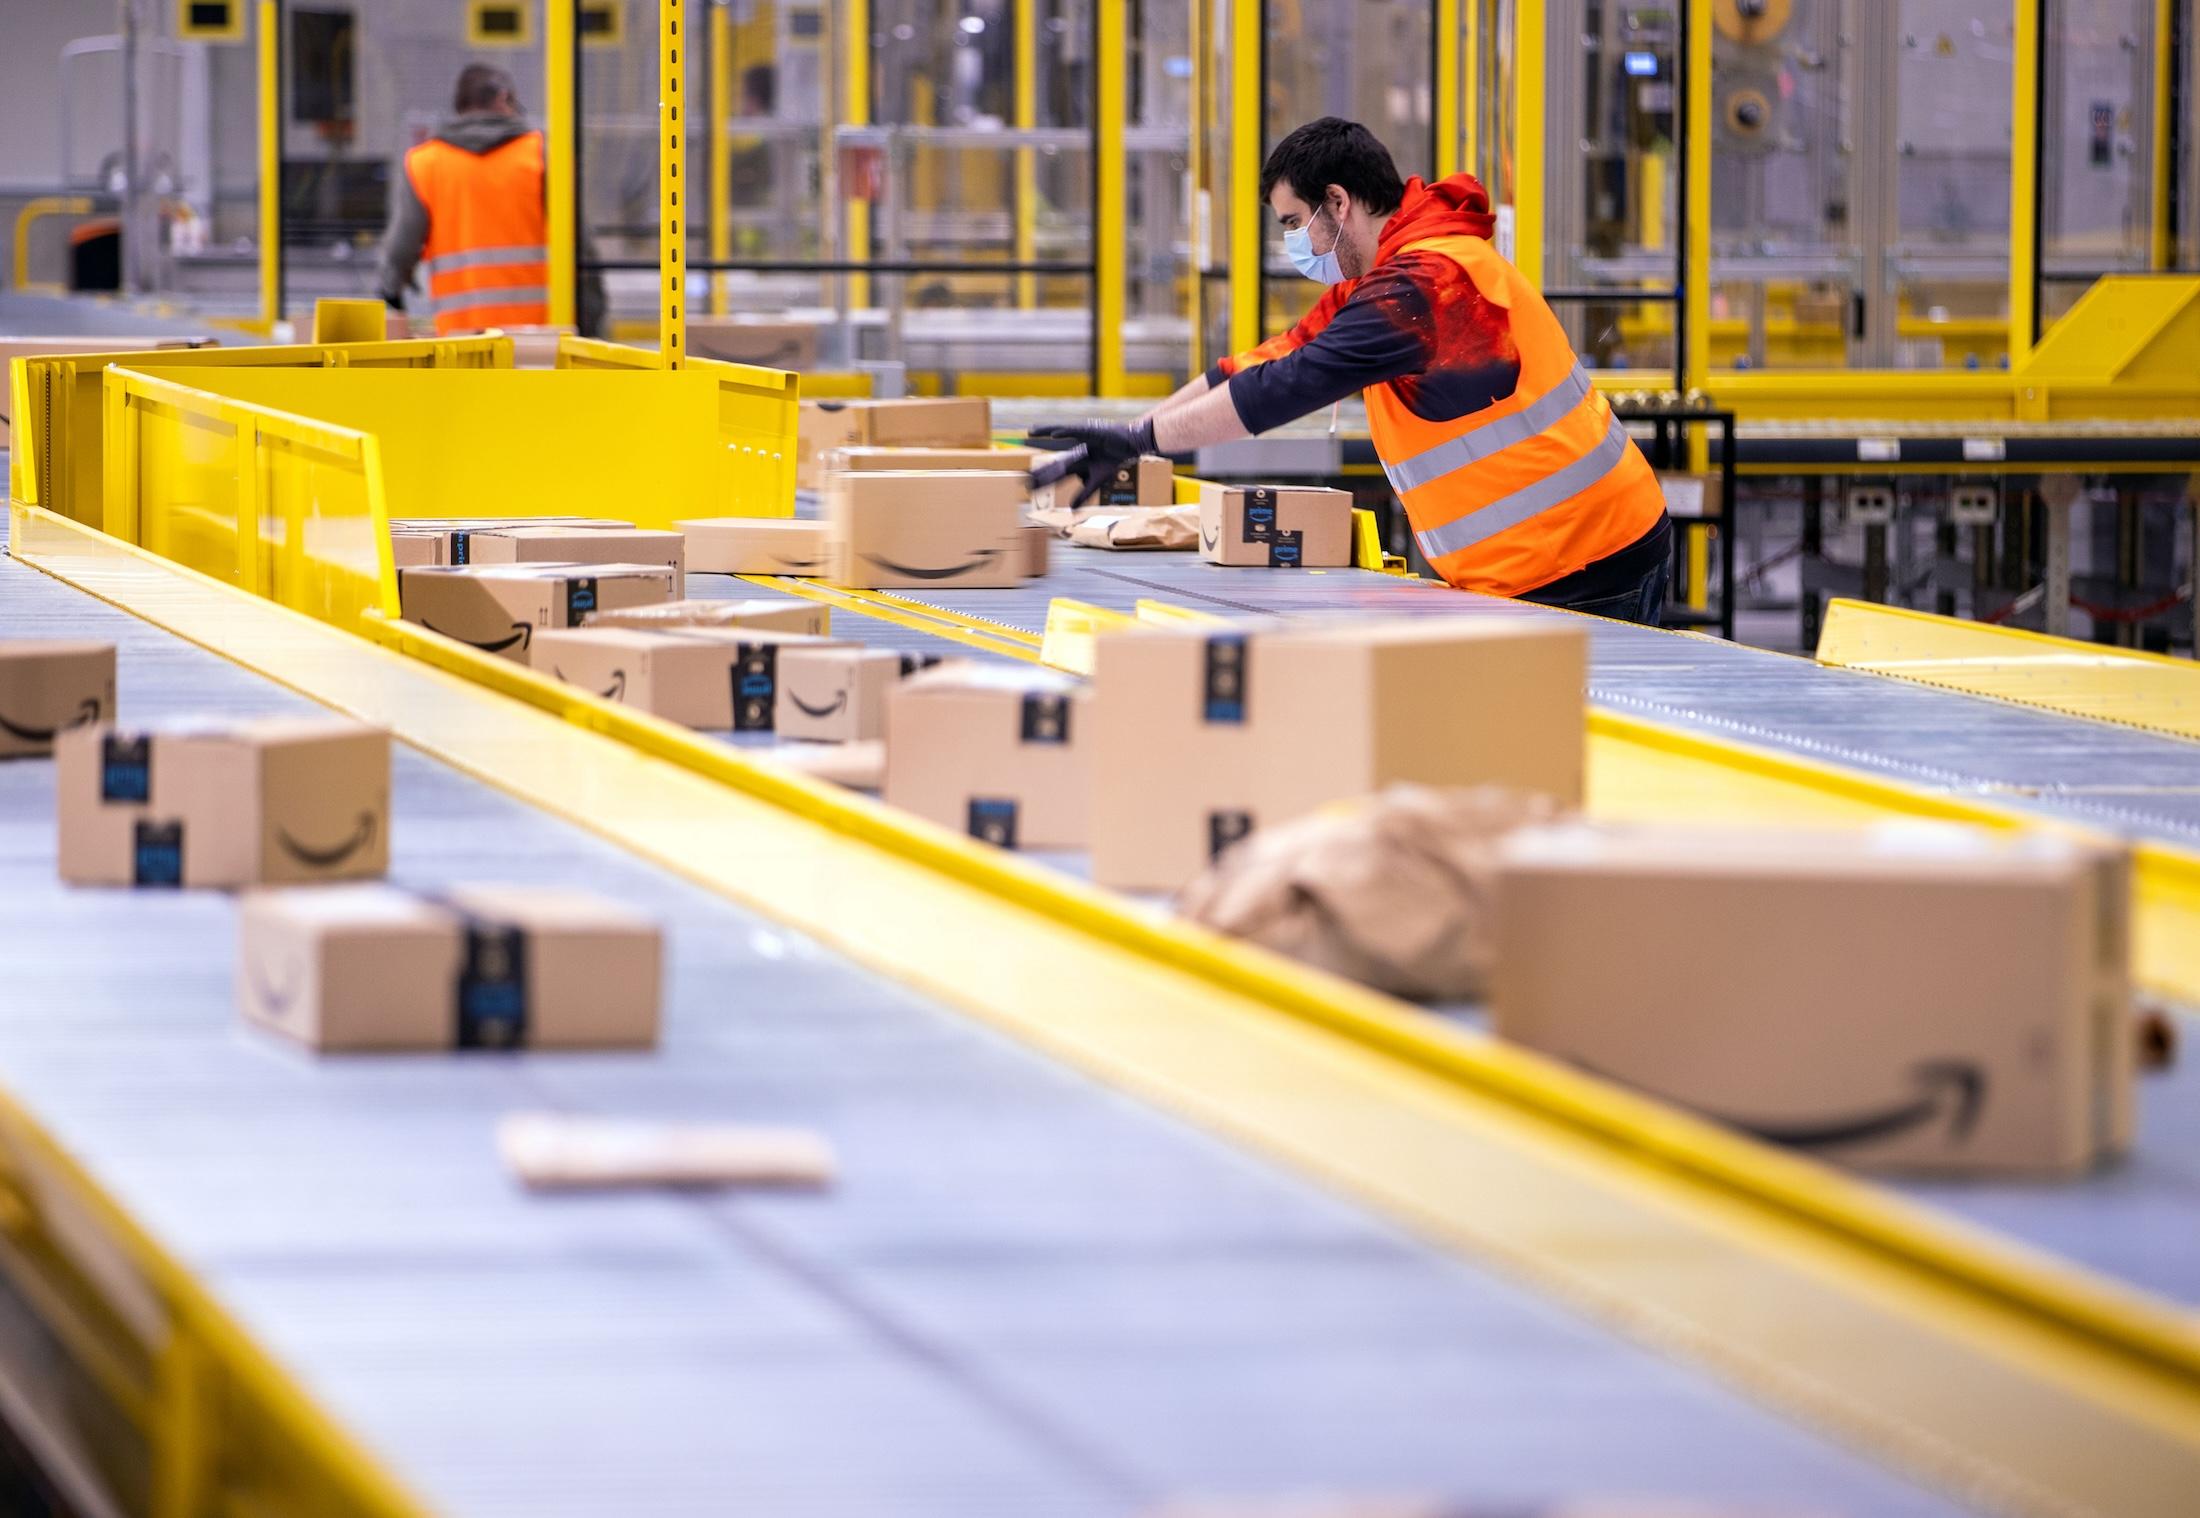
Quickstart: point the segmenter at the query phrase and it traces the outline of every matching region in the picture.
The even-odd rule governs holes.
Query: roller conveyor
[[[1603,706],[1964,795],[1984,796],[2139,838],[2190,846],[2200,843],[2200,750],[2187,741],[1851,672],[1723,641],[1592,620],[1591,697]],[[1900,1181],[1896,1189],[1992,1230],[2173,1301],[2200,1306],[2200,1238],[2188,1224],[2200,1199],[2200,1076],[2190,1062],[2143,1080],[2140,1141],[2128,1162],[2076,1186]],[[1447,590],[1436,583],[1360,571],[1268,572],[1211,566],[1186,553],[1118,553],[1056,544],[1051,573],[1016,590],[898,593],[899,598],[1036,634],[1043,631],[1051,598],[1065,597],[1126,612],[1152,598],[1223,615],[1394,614],[1549,617],[1565,613]],[[841,611],[833,624],[839,637],[908,639],[912,629]],[[720,576],[696,575],[690,594],[753,593],[759,588]],[[1082,876],[1083,857],[1043,855],[1043,863]]]
[[[640,1056],[315,1060],[247,1033],[230,1008],[230,904],[220,896],[69,892],[52,875],[49,765],[0,766],[0,867],[11,909],[0,956],[10,1034],[0,1042],[0,1083],[327,1408],[433,1508],[454,1513],[1132,1512],[1187,1492],[1427,1491],[1482,1505],[1532,1504],[1581,1490],[1880,1514],[1950,1509],[1696,1377],[1597,1333],[1161,1115],[979,1031],[922,997],[401,747],[393,874],[408,885],[513,876],[603,889],[663,916],[672,952],[665,1047]],[[791,1122],[823,1129],[841,1150],[846,1180],[824,1197],[529,1199],[498,1172],[488,1140],[496,1116],[524,1107]],[[101,636],[121,644],[126,714],[296,710],[302,699],[19,566],[0,563],[0,635]]]

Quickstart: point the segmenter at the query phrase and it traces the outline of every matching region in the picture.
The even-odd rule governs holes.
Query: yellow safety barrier
[[[388,333],[388,306],[379,299],[322,298],[316,301],[313,312],[312,341],[318,343],[385,341]]]
[[[795,484],[795,434],[803,378],[794,372],[690,356],[684,367],[714,377],[719,387],[718,438],[724,449],[716,506],[707,514],[781,516],[792,515]],[[621,344],[567,335],[560,338],[555,365],[562,370],[660,371],[656,353]]]
[[[176,378],[116,368],[106,372],[105,522],[108,532],[217,579],[340,626],[353,626],[368,607],[396,616],[398,609],[390,552],[387,501],[378,440],[365,432],[299,417],[180,383]]]
[[[688,517],[740,513],[741,501],[726,501],[718,426],[719,383],[709,374],[547,371],[177,370],[149,362],[121,372],[155,375],[238,401],[378,436],[395,515],[429,517],[564,515],[615,517],[658,529]],[[108,531],[133,541],[126,519],[109,521]]]
[[[501,335],[465,338],[349,344],[320,344],[59,354],[17,359],[11,366],[10,385],[13,446],[10,456],[10,497],[96,526],[101,518],[104,402],[101,393],[102,373],[108,366],[307,369],[316,368],[511,368],[512,340]]]
[[[2200,662],[1962,620],[1838,597],[1829,604],[1816,655],[1821,663],[1901,678],[2059,712],[2200,739]]]
[[[17,217],[14,229],[13,286],[18,291],[42,290],[59,292],[63,287],[49,282],[34,283],[29,279],[31,227],[39,220],[49,216],[78,216],[90,214],[94,203],[85,196],[44,196],[27,200]]]

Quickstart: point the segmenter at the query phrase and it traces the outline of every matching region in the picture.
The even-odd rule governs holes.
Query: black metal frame
[[[1716,627],[1722,638],[1734,640],[1737,530],[1738,523],[1736,417],[1731,410],[1705,410],[1676,405],[1615,410],[1624,423],[1652,423],[1657,431],[1645,453],[1654,469],[1686,470],[1686,433],[1691,424],[1716,427],[1720,434],[1714,457],[1719,479],[1719,509],[1693,517],[1671,517],[1677,535],[1675,567],[1683,563],[1679,547],[1690,531],[1713,531],[1717,534],[1718,598],[1716,611],[1706,613],[1667,607],[1662,626],[1686,628]]]

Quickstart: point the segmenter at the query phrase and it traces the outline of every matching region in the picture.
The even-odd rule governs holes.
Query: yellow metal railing
[[[61,289],[60,285],[49,283],[34,284],[30,279],[30,235],[32,227],[40,220],[50,216],[79,216],[89,214],[93,209],[92,200],[81,196],[47,196],[34,198],[26,202],[17,217],[14,228],[13,259],[13,287],[18,291],[37,289]]]
[[[109,533],[209,576],[336,625],[353,626],[368,608],[398,613],[380,444],[373,435],[191,387],[166,377],[115,368],[105,378],[104,527]]]
[[[687,369],[712,376],[718,387],[717,439],[723,450],[715,514],[781,516],[792,515],[796,465],[795,436],[803,378],[793,372],[690,356]],[[600,340],[566,336],[559,341],[556,365],[560,370],[657,370],[659,356],[647,350]]]
[[[106,367],[239,369],[244,368],[511,368],[512,340],[493,336],[351,344],[321,344],[43,355],[13,361],[10,379],[12,439],[9,486],[11,499],[96,525],[101,521],[104,404],[100,389]]]

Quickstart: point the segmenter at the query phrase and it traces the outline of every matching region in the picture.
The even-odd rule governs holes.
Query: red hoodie
[[[1287,332],[1219,363],[1209,373],[1210,384],[1228,382],[1240,419],[1255,434],[1317,411],[1372,384],[1392,382],[1411,411],[1433,420],[1448,420],[1480,410],[1512,393],[1520,370],[1507,312],[1482,296],[1458,262],[1438,254],[1401,253],[1407,243],[1460,234],[1487,239],[1495,228],[1486,190],[1473,176],[1459,173],[1429,186],[1417,178],[1407,181],[1402,201],[1379,235],[1376,265],[1365,275],[1328,287],[1309,313]]]

